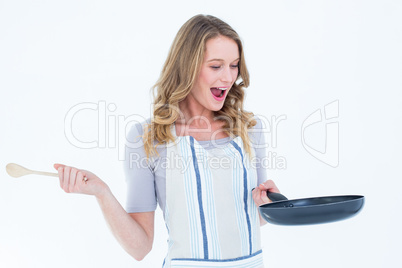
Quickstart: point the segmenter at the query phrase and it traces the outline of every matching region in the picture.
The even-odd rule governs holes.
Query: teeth
[[[226,90],[228,88],[217,88],[221,90]]]

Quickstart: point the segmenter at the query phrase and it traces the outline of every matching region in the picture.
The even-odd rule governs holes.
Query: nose
[[[224,68],[223,72],[222,70],[221,80],[222,82],[226,82],[231,83],[233,80],[233,75],[232,71],[230,67],[226,68]]]

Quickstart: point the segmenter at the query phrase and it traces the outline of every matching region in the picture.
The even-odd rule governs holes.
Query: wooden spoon
[[[10,163],[6,165],[6,170],[9,175],[16,178],[19,177],[26,175],[33,174],[49,176],[59,177],[58,173],[54,173],[38,171],[31,170],[17,164],[13,163]]]

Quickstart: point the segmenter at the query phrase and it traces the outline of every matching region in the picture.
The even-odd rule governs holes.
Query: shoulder
[[[147,158],[144,145],[143,136],[145,129],[146,125],[152,121],[149,119],[145,119],[141,121],[131,122],[131,126],[126,127],[130,129],[125,134],[124,139],[125,137],[125,167],[127,170],[132,169],[132,162],[135,161],[142,163],[144,163],[142,160]],[[149,163],[147,163],[148,167],[152,172],[153,168],[153,159],[151,158]]]
[[[127,142],[131,142],[138,143],[143,142],[142,137],[143,133],[144,135],[145,128],[147,124],[150,124],[151,120],[152,119],[148,118],[141,121],[139,121],[133,122],[126,136],[126,138]]]
[[[262,121],[260,117],[260,116],[255,115],[253,118],[254,119],[255,119],[257,123],[253,128],[254,129],[260,129],[262,125]]]
[[[133,150],[133,149],[137,152],[143,154],[141,155],[146,155],[144,146],[144,142],[143,137],[145,130],[146,126],[151,123],[151,118],[148,118],[141,121],[138,121],[132,124],[129,130],[126,135],[126,140],[125,142],[126,146],[126,150]],[[156,149],[159,154],[163,153],[165,149],[165,145],[161,143]],[[153,143],[154,147],[157,143],[158,142],[154,139]],[[157,158],[159,157],[157,156],[153,156],[155,157],[151,157],[152,159]]]
[[[265,121],[260,116],[256,116],[256,115],[252,118],[256,120],[257,124],[250,129],[249,130],[249,136],[253,143],[254,144],[259,144],[260,142],[264,142],[264,134],[267,132],[269,132],[269,125],[267,125]]]
[[[124,138],[124,139],[126,154],[133,154],[140,155],[141,157],[146,155],[144,148],[143,134],[144,134],[146,124],[151,121],[147,119],[148,120],[139,121],[135,122],[131,122],[131,126],[129,128],[128,132],[125,133]]]

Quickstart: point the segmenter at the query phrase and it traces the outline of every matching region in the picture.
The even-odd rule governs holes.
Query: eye
[[[220,66],[211,66],[212,69],[220,69],[222,67]]]
[[[235,65],[231,65],[231,68],[238,68],[239,65],[237,64]]]

